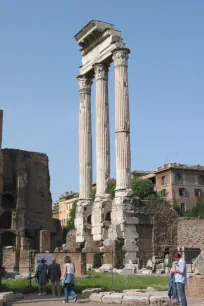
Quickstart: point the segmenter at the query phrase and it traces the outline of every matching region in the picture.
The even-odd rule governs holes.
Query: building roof
[[[136,170],[132,171],[132,174],[143,174],[144,175],[152,173],[152,171],[139,170]]]
[[[161,167],[159,167],[154,171],[152,172],[157,173],[170,169],[172,169],[187,170],[204,171],[204,166],[198,165],[179,164],[177,163],[168,163],[170,164],[165,164]]]

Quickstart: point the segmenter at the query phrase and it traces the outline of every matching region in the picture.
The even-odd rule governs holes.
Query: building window
[[[204,175],[200,175],[199,180],[200,184],[203,185],[204,185]]]
[[[167,193],[166,189],[162,189],[161,192],[161,194],[164,198],[167,194]]]
[[[181,175],[180,174],[176,174],[175,177],[175,181],[176,183],[180,183],[181,181]]]
[[[201,189],[195,189],[195,196],[197,197],[201,197],[202,193],[201,194]]]
[[[181,212],[184,213],[186,212],[186,207],[185,203],[181,203],[180,206]]]
[[[164,176],[162,176],[162,183],[160,184],[165,185],[166,183],[166,177]]]
[[[179,196],[183,197],[186,196],[186,189],[184,188],[179,188]]]

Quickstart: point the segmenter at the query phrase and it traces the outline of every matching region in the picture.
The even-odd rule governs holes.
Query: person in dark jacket
[[[55,257],[52,261],[52,264],[49,265],[48,270],[48,277],[52,283],[52,295],[55,296],[56,296],[56,293],[59,297],[61,294],[61,288],[60,284],[61,274],[61,269],[59,264],[57,263]]]
[[[39,289],[39,294],[37,295],[45,295],[46,293],[46,285],[48,281],[48,276],[47,272],[48,268],[47,264],[45,264],[45,259],[43,258],[42,257],[41,262],[37,267],[36,274],[35,272],[35,277],[37,280],[38,285]]]

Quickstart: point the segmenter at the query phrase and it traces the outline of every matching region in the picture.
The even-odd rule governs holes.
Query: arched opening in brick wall
[[[12,212],[10,211],[5,211],[0,217],[0,229],[11,229],[12,217]]]
[[[2,199],[2,208],[7,209],[15,209],[16,207],[16,202],[14,196],[10,194],[3,194]]]
[[[15,246],[16,244],[16,235],[12,232],[6,231],[8,232],[3,232],[1,237],[2,245],[3,246]]]
[[[107,221],[111,222],[111,211],[110,211],[106,213],[105,217],[105,221]]]

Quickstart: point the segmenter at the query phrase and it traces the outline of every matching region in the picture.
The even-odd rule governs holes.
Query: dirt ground
[[[63,303],[63,296],[61,297],[54,297],[51,295],[42,296],[32,295],[25,295],[24,299],[11,303],[7,304],[11,306],[13,306],[17,305],[28,306],[48,306],[46,305],[53,306],[62,305]],[[204,306],[204,299],[194,298],[188,298],[188,306]],[[89,306],[99,306],[100,304],[98,303],[92,303],[87,301],[89,300],[82,300],[80,299],[76,302],[78,303],[74,303],[71,299],[70,302],[71,304],[75,304],[76,306],[80,304],[89,304]],[[105,304],[101,304],[104,305],[105,306]]]

